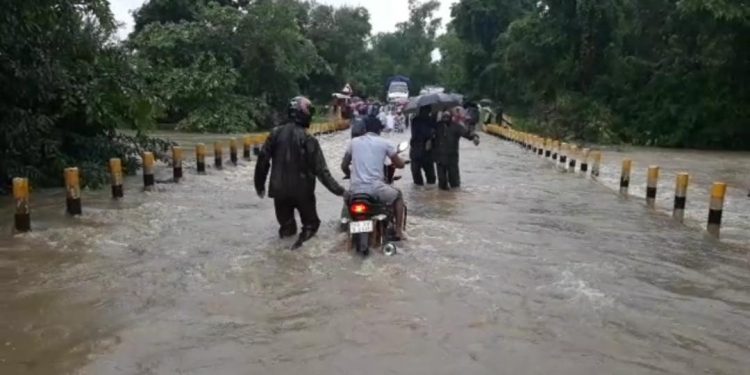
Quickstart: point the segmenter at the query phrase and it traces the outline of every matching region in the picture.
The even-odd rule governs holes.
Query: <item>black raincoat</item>
[[[258,157],[254,179],[256,191],[260,192],[265,191],[265,182],[270,169],[271,173],[268,196],[275,199],[296,199],[308,197],[315,194],[316,176],[326,188],[334,194],[341,196],[346,191],[332,176],[327,166],[323,153],[317,140],[312,136],[308,135],[303,127],[293,123],[289,123],[284,125],[274,128],[265,143]]]

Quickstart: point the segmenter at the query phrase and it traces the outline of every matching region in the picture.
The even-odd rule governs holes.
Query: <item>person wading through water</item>
[[[451,112],[444,112],[437,126],[435,141],[435,153],[437,165],[438,185],[441,190],[460,188],[459,151],[459,142],[462,137],[473,141],[475,145],[479,145],[479,136],[467,129],[463,124],[465,117],[463,109],[458,107]]]
[[[302,224],[302,230],[292,249],[296,249],[315,235],[321,223],[317,213],[315,192],[316,176],[331,193],[341,197],[346,190],[332,177],[317,139],[307,134],[305,130],[310,126],[314,111],[312,104],[306,97],[297,97],[291,100],[289,111],[289,123],[274,128],[263,146],[257,161],[254,179],[256,192],[262,199],[265,195],[265,184],[269,169],[271,173],[268,195],[274,199],[275,213],[280,226],[279,233],[281,238],[292,237],[298,232],[293,210],[298,210]]]
[[[418,186],[423,186],[426,178],[427,184],[432,185],[436,183],[435,166],[432,154],[432,141],[434,137],[437,124],[435,119],[431,113],[431,106],[424,106],[419,109],[419,114],[412,120],[410,146],[411,171],[412,173],[414,184]],[[423,170],[426,176],[421,175]]]

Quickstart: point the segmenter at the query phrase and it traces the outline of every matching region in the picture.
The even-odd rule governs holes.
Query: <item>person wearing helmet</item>
[[[367,104],[363,102],[358,104],[357,111],[357,116],[352,120],[351,127],[351,138],[355,138],[362,135],[366,134],[365,121],[369,109]]]
[[[466,117],[463,108],[457,107],[453,110],[444,112],[441,117],[441,121],[437,125],[435,141],[435,158],[437,165],[437,169],[438,185],[441,190],[447,190],[460,187],[459,152],[459,142],[462,137],[473,141],[474,145],[479,145],[479,136],[467,129],[464,125]]]
[[[266,195],[265,184],[269,170],[271,175],[269,185],[268,196],[274,199],[275,213],[280,226],[279,235],[283,238],[294,236],[297,232],[297,226],[294,216],[295,208],[299,213],[302,224],[302,230],[298,239],[291,249],[298,248],[317,233],[320,225],[320,220],[317,213],[315,193],[316,177],[332,193],[338,196],[343,196],[345,189],[332,177],[317,139],[307,134],[305,129],[309,127],[315,112],[310,100],[304,97],[297,97],[291,100],[288,112],[289,120],[286,124],[274,128],[260,151],[256,165],[254,179],[256,192],[262,198]]]

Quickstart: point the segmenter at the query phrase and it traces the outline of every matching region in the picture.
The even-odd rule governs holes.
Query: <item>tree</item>
[[[416,94],[423,85],[437,83],[437,65],[432,62],[432,53],[436,47],[436,35],[442,20],[434,17],[434,13],[439,9],[440,5],[439,1],[433,0],[422,3],[416,0],[409,0],[409,8],[410,16],[407,21],[397,24],[395,32],[378,34],[372,38],[373,69],[382,80],[390,76],[399,74],[408,76],[412,81],[411,94]],[[385,82],[380,81],[380,93]]]
[[[529,116],[540,129],[554,135],[597,141],[621,141],[642,144],[687,147],[750,147],[750,127],[748,123],[748,93],[745,88],[750,57],[746,47],[750,42],[750,13],[746,1],[701,0],[554,0],[534,1],[512,0],[462,0],[453,10],[454,19],[452,25],[457,37],[466,45],[465,73],[474,93],[499,98],[522,114]]]
[[[153,114],[158,111],[158,102],[150,96],[130,63],[126,51],[111,42],[115,25],[106,0],[47,0],[33,1],[10,0],[5,2],[0,31],[0,84],[3,88],[0,101],[0,186],[7,186],[11,177],[28,176],[35,185],[61,185],[63,167],[76,165],[83,169],[84,184],[94,185],[104,180],[106,159],[120,156],[133,172],[138,150],[144,143],[114,134],[115,128],[134,127],[139,130],[150,126]]]
[[[304,26],[304,33],[311,40],[324,63],[313,72],[303,86],[311,97],[319,101],[329,100],[331,93],[339,90],[343,85],[356,79],[357,71],[363,66],[362,61],[367,51],[366,41],[370,34],[371,30],[369,11],[362,7],[347,7],[335,8],[331,6],[316,6],[311,9],[307,17],[308,21]]]
[[[308,76],[315,67],[323,63],[311,41],[302,34],[294,14],[285,5],[275,2],[265,1],[252,3],[243,8],[212,3],[207,6],[196,5],[190,20],[173,23],[154,22],[145,26],[139,33],[133,35],[129,43],[136,57],[140,68],[153,90],[168,106],[169,115],[161,121],[177,123],[179,128],[200,131],[228,132],[266,128],[275,123],[272,108],[282,108],[289,98],[299,93],[298,81]]]

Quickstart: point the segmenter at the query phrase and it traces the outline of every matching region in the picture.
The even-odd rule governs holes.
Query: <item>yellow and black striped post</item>
[[[260,135],[256,135],[253,139],[253,154],[257,157],[260,153],[262,145],[262,136]]]
[[[570,153],[569,167],[570,171],[575,172],[576,170],[577,163],[578,147],[575,145],[571,145],[569,155]]]
[[[553,140],[552,153],[552,159],[555,161],[559,160],[558,159],[559,150],[560,146],[560,142],[556,140],[554,142]]]
[[[205,162],[206,148],[205,144],[201,143],[200,143],[196,145],[196,165],[197,171],[200,175],[201,174],[205,173],[206,169],[205,166]]]
[[[13,184],[13,193],[16,203],[16,207],[14,219],[14,227],[17,232],[27,232],[31,230],[30,216],[29,193],[29,183],[27,178],[14,178],[12,182]]]
[[[223,146],[221,142],[217,141],[214,145],[214,164],[215,168],[219,170],[223,169]]]
[[[546,158],[550,158],[551,156],[551,151],[553,143],[551,139],[547,138],[546,140],[545,138],[545,156]]]
[[[236,166],[238,162],[238,157],[237,142],[236,138],[231,138],[229,142],[230,154],[230,160],[233,165]]]
[[[71,167],[64,170],[64,175],[66,190],[66,211],[68,215],[75,216],[82,214],[82,208],[80,192],[80,182],[79,169],[75,167]]]
[[[588,172],[588,161],[591,151],[589,148],[584,148],[582,151],[581,158],[581,162],[580,169],[584,174]]]
[[[600,151],[596,151],[593,155],[593,162],[591,175],[594,177],[599,177],[600,173],[601,164],[602,156],[602,152]]]
[[[566,166],[567,162],[568,144],[564,142],[561,144],[560,151],[560,162],[564,165],[562,166]]]
[[[183,175],[183,170],[182,166],[183,162],[183,152],[182,148],[177,146],[173,146],[172,150],[173,162],[173,179],[175,183],[179,182]]]
[[[660,170],[659,166],[654,166],[648,167],[647,178],[646,200],[648,207],[655,207],[657,192],[658,182]]]
[[[252,140],[250,136],[245,136],[243,139],[243,159],[248,160],[252,159],[251,158]]]
[[[722,220],[723,209],[727,187],[726,183],[717,182],[712,185],[707,229],[710,234],[718,238],[720,235],[720,231]]]
[[[687,192],[689,181],[689,173],[678,173],[676,180],[676,185],[674,203],[673,218],[680,222],[684,222],[684,217],[686,206],[686,200]]]
[[[152,152],[144,152],[143,157],[143,171],[144,189],[148,191],[153,189],[155,183],[154,172],[154,162],[155,164],[154,156]]]
[[[109,162],[110,175],[111,179],[111,188],[112,198],[115,199],[123,198],[124,194],[123,183],[123,176],[121,159],[117,158],[112,158]]]
[[[630,181],[632,164],[632,160],[628,159],[624,159],[622,162],[622,167],[620,183],[620,194],[627,195],[628,193]]]
[[[539,156],[543,156],[544,154],[545,145],[545,141],[543,138],[539,137],[537,137],[537,153]]]

